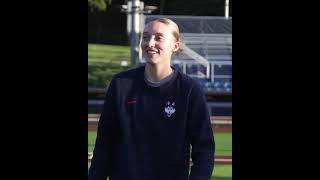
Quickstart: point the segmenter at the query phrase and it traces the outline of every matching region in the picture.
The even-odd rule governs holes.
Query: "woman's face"
[[[164,63],[170,63],[172,53],[178,50],[180,45],[173,36],[172,31],[169,26],[163,23],[159,22],[152,22],[148,24],[147,25],[143,32],[141,45],[143,58],[144,57],[146,59],[147,63],[155,64]]]

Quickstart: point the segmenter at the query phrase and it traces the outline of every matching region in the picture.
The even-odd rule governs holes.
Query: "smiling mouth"
[[[146,53],[149,54],[157,54],[159,52],[155,50],[146,50]]]

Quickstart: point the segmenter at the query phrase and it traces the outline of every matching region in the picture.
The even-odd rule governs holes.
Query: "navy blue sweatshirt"
[[[99,120],[96,143],[93,153],[93,157],[89,171],[89,180],[106,180],[107,176],[111,180],[210,180],[214,164],[214,156],[215,144],[205,97],[201,88],[194,80],[175,69],[173,76],[170,81],[159,87],[154,87],[145,82],[144,77],[144,71],[145,65],[137,68],[114,75],[105,97],[104,107]],[[190,151],[193,164],[190,170]]]

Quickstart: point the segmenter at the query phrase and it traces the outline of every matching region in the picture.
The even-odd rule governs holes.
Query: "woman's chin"
[[[158,62],[156,58],[146,58],[146,62],[150,64],[157,64]]]

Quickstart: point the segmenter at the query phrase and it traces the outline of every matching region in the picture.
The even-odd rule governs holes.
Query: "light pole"
[[[130,37],[131,53],[131,60],[132,66],[135,66],[137,64],[139,56],[139,29],[140,31],[139,24],[139,19],[140,1],[138,0],[132,0],[132,5],[131,14],[132,20]]]
[[[140,35],[142,27],[142,17],[144,16],[140,16],[144,14],[149,14],[158,8],[154,6],[144,6],[144,2],[138,0],[127,1],[127,5],[122,5],[121,8],[121,12],[126,12],[127,14],[127,32],[130,39],[131,55],[131,65],[133,66],[137,65],[138,62],[141,57],[141,52],[139,51],[140,47],[139,45],[140,43]]]
[[[225,0],[225,18],[228,19],[229,17],[229,0]]]

